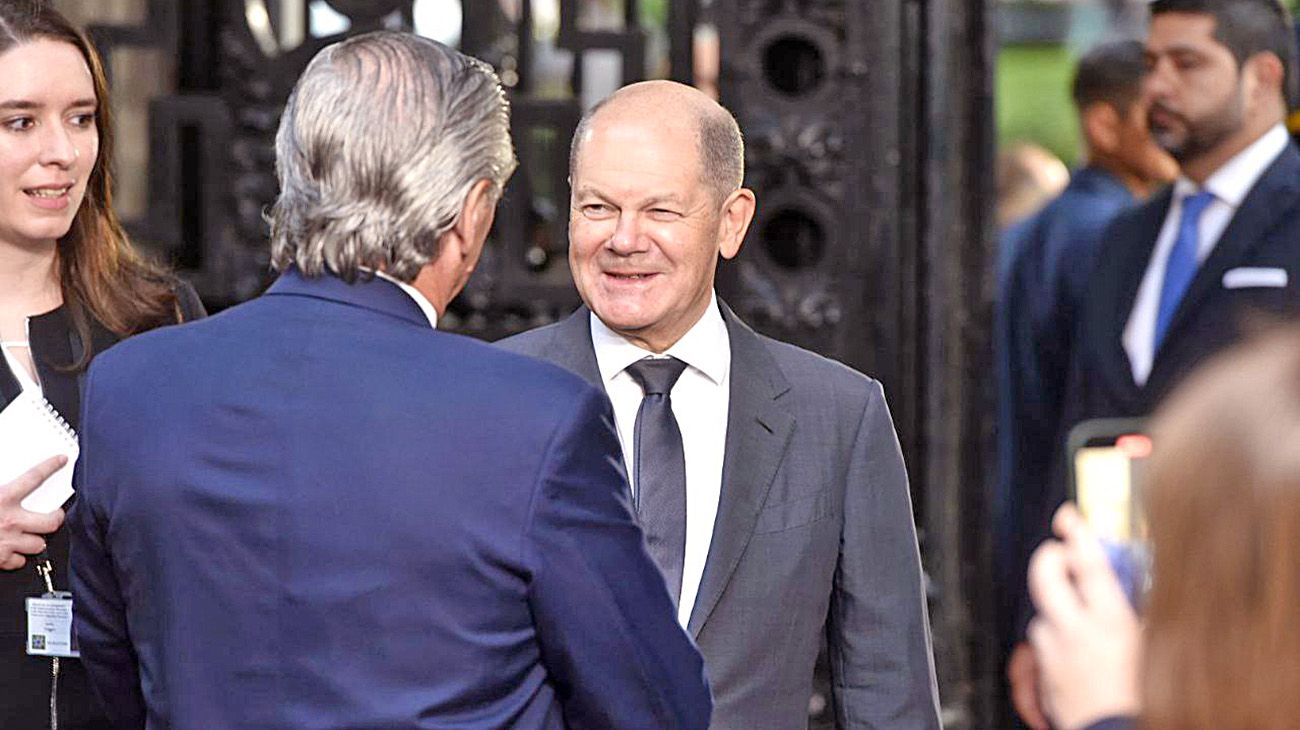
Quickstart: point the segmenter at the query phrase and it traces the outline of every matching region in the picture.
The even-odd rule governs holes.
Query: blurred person
[[[479,260],[503,186],[515,166],[505,94],[490,66],[414,34],[380,31],[333,44],[315,55],[290,96],[275,140],[280,194],[272,213],[272,262],[283,273],[264,296],[199,323],[130,340],[99,359],[90,370],[84,402],[79,501],[70,513],[77,629],[92,682],[119,728],[705,728],[711,705],[700,655],[674,619],[672,603],[631,512],[607,398],[567,372],[434,327]]]
[[[114,213],[112,202],[113,135],[108,90],[100,58],[85,36],[47,3],[30,0],[8,0],[0,5],[0,189],[0,402],[0,410],[28,389],[44,396],[73,429],[79,427],[81,380],[87,364],[121,338],[160,326],[201,317],[204,310],[193,290],[135,253]],[[27,655],[26,599],[50,590],[38,569],[50,568],[49,583],[59,589],[68,589],[68,538],[60,527],[64,513],[37,514],[21,509],[20,501],[44,482],[62,462],[47,462],[0,489],[0,692],[0,728],[108,728],[108,721],[99,711],[80,661]],[[0,459],[26,458],[0,444]]]
[[[1016,559],[1024,548],[1014,543],[1025,535],[1024,515],[1040,515],[1041,483],[1059,447],[1053,437],[1060,420],[1077,314],[1087,298],[1087,282],[1105,227],[1119,214],[1176,177],[1177,163],[1153,141],[1148,125],[1148,104],[1141,94],[1146,70],[1143,44],[1134,40],[1100,45],[1080,58],[1071,89],[1085,145],[1085,165],[1074,172],[1066,191],[1031,218],[1010,228],[1002,237],[1001,256],[1008,262],[1000,269],[995,327],[998,392],[998,444],[1000,469],[995,499],[1003,643],[1008,647],[1018,632],[1015,620],[1023,591],[1023,567]],[[1014,688],[1028,692],[1032,685],[1016,675],[1015,661],[1010,666]]]
[[[1035,554],[1030,579],[1038,615],[1030,631],[1043,671],[1046,704],[1056,729],[1144,727],[1149,730],[1247,730],[1292,727],[1300,715],[1300,695],[1296,691],[1300,661],[1300,633],[1294,629],[1300,605],[1300,479],[1300,333],[1290,327],[1218,357],[1184,382],[1161,408],[1151,428],[1155,449],[1147,465],[1143,496],[1153,557],[1151,588],[1142,605],[1141,628],[1099,545],[1072,507],[1063,506],[1054,523],[1063,542],[1048,542]]]
[[[1061,160],[1044,148],[1031,142],[1019,141],[999,150],[996,163],[997,197],[996,222],[999,232],[1035,214],[1046,204],[1065,190],[1069,181],[1069,170]]]
[[[714,730],[805,727],[819,646],[828,645],[833,712],[837,728],[939,728],[938,705],[924,593],[905,465],[880,383],[837,363],[754,333],[713,292],[718,260],[737,256],[755,209],[755,195],[743,186],[743,140],[730,112],[695,88],[657,80],[625,87],[589,111],[577,126],[571,151],[570,269],[585,305],[564,321],[504,340],[501,346],[564,366],[610,394],[640,522],[677,606],[678,619],[700,645],[715,696]]]
[[[1180,163],[1181,175],[1171,188],[1117,217],[1107,229],[1087,286],[1088,297],[1080,316],[1067,379],[1064,414],[1053,436],[1058,452],[1042,483],[1037,516],[1026,508],[1020,567],[1028,565],[1028,551],[1048,535],[1051,515],[1064,500],[1066,490],[1065,437],[1074,425],[1090,418],[1145,417],[1201,361],[1238,341],[1248,316],[1259,311],[1289,318],[1300,304],[1300,155],[1282,123],[1295,87],[1295,44],[1287,12],[1273,0],[1157,0],[1151,4],[1152,20],[1145,45],[1149,72],[1144,87],[1153,137]],[[1029,612],[1027,598],[1021,612],[1022,622]]]

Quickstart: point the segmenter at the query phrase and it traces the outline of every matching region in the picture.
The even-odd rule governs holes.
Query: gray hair
[[[694,114],[697,127],[697,141],[701,181],[712,191],[718,203],[743,185],[744,171],[744,143],[741,130],[733,115],[724,107],[713,102],[713,108],[692,104],[685,105],[685,112]],[[571,180],[576,170],[583,138],[590,129],[594,119],[605,106],[618,97],[618,91],[596,104],[582,116],[575,130],[570,149],[569,162],[569,174]]]
[[[456,224],[468,192],[481,180],[488,179],[497,198],[516,164],[509,132],[509,107],[498,78],[488,65],[429,39],[406,33],[378,30],[327,47],[317,54],[296,84],[285,109],[276,138],[276,166],[281,192],[271,212],[272,265],[281,271],[294,264],[307,276],[317,276],[328,270],[350,282],[367,270],[381,270],[408,283],[436,256],[440,237]]]

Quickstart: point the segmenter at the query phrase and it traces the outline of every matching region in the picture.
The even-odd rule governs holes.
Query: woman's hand
[[[1106,558],[1103,548],[1072,504],[1059,509],[1052,524],[1061,541],[1047,541],[1034,553],[1029,570],[1029,589],[1038,614],[1029,627],[1028,637],[1036,652],[1040,673],[1040,687],[1048,716],[1059,730],[1077,730],[1109,716],[1137,716],[1140,706],[1137,676],[1141,640],[1139,622]]]
[[[22,508],[20,502],[66,464],[68,458],[56,455],[38,464],[7,484],[0,485],[0,570],[18,570],[27,564],[27,556],[38,554],[47,548],[44,536],[54,532],[61,526],[65,515],[61,509],[48,514],[33,513]]]

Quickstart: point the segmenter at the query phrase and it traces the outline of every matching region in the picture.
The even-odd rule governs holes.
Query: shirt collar
[[[1279,123],[1224,164],[1207,179],[1203,188],[1214,194],[1215,198],[1226,203],[1234,209],[1240,206],[1250,190],[1270,165],[1285,148],[1290,139],[1285,127]],[[1180,199],[1196,192],[1198,187],[1186,177],[1180,176],[1175,184],[1175,195]]]
[[[722,385],[730,368],[730,346],[726,325],[722,318],[715,293],[711,293],[710,302],[702,316],[684,335],[661,355],[675,357],[704,375],[715,384]],[[592,311],[590,318],[592,341],[602,381],[608,383],[632,363],[655,354],[638,346],[608,327]]]
[[[432,328],[437,329],[438,313],[432,304],[418,289],[389,275],[382,271],[374,270],[374,276],[394,284],[411,297],[427,318]]]

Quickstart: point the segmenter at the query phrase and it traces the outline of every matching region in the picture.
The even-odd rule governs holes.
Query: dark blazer
[[[754,333],[722,305],[732,353],[730,399],[720,502],[705,568],[688,627],[705,658],[715,700],[714,730],[806,727],[815,659],[824,636],[828,640],[837,726],[844,728],[939,728],[937,697],[921,572],[904,462],[880,384],[838,363]],[[501,347],[560,364],[598,386],[602,385],[590,335],[589,310],[584,307],[562,322],[504,340]]]
[[[704,728],[711,702],[699,654],[675,620],[671,601],[632,517],[608,400],[571,374],[464,337],[434,331],[411,297],[379,278],[350,285],[331,275],[309,280],[290,270],[264,296],[191,326],[133,338],[95,361],[83,402],[80,500],[69,516],[79,608],[75,614],[86,668],[111,717],[124,728],[189,729],[462,728]]]
[[[1147,417],[1198,364],[1237,342],[1255,326],[1267,321],[1293,318],[1300,307],[1300,153],[1292,142],[1273,162],[1249,192],[1207,259],[1202,263],[1173,318],[1145,385],[1137,385],[1121,339],[1172,197],[1172,189],[1117,217],[1107,231],[1088,286],[1089,296],[1078,325],[1079,346],[1073,350],[1063,418],[1056,432],[1057,453],[1052,470],[1041,491],[1026,490],[1026,515],[1036,515],[1020,564],[1027,567],[1029,551],[1048,534],[1051,515],[1066,497],[1067,483],[1064,444],[1069,428],[1090,417]],[[1283,287],[1226,288],[1224,274],[1239,267],[1279,268],[1287,271],[1288,283]]]
[[[1074,344],[1075,322],[1086,298],[1087,281],[1107,225],[1122,211],[1135,204],[1134,196],[1117,177],[1095,166],[1076,170],[1064,192],[1029,219],[1009,229],[1002,237],[999,253],[998,287],[994,323],[995,359],[998,392],[997,441],[999,470],[994,496],[995,546],[997,565],[1003,586],[1020,584],[1012,576],[1021,547],[1015,541],[1024,535],[1023,485],[1037,483],[1056,457],[1055,430],[1061,420],[1070,355]],[[1011,642],[1018,592],[1002,592],[1003,643]]]
[[[25,656],[25,598],[45,592],[45,586],[31,566],[18,571],[0,571],[0,688],[0,728],[45,729],[49,724],[51,659]],[[74,429],[80,426],[80,393],[85,371],[71,372],[66,367],[80,358],[82,348],[65,306],[29,319],[29,338],[44,396]],[[58,698],[60,730],[109,730],[111,726],[94,698],[81,663],[65,659],[61,663]],[[47,538],[47,551],[55,571],[55,587],[65,591],[69,586],[69,551],[67,529],[61,529]],[[182,320],[189,321],[205,317],[203,306],[190,284],[178,283],[176,293]],[[119,338],[94,320],[90,324],[92,353],[96,356],[115,344]],[[0,357],[0,409],[21,390],[15,376]]]

